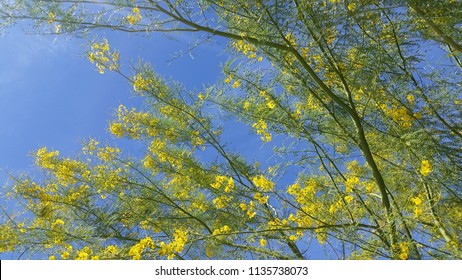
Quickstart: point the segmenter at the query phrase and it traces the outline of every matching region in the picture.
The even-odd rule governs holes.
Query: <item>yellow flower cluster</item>
[[[59,183],[65,186],[76,183],[75,172],[83,168],[84,166],[83,164],[75,160],[67,159],[59,159],[58,157],[59,151],[48,151],[45,146],[37,151],[35,155],[36,159],[35,164],[42,168],[52,171],[57,178]]]
[[[356,176],[350,176],[352,177],[348,177],[345,183],[345,191],[348,193],[352,192],[353,188],[361,183],[358,177]]]
[[[119,148],[109,147],[111,146],[105,146],[107,147],[98,148],[97,157],[101,160],[105,162],[108,162],[114,160],[120,153],[121,152]]]
[[[348,10],[351,11],[355,10],[356,6],[356,3],[352,1],[352,2],[349,3],[347,7]]]
[[[54,167],[58,159],[59,151],[53,151],[48,152],[47,147],[40,148],[42,149],[37,150],[36,155],[35,153],[36,160],[35,162],[37,166],[44,168],[50,169]]]
[[[267,196],[265,196],[258,192],[254,194],[254,199],[259,202],[263,204],[266,204],[268,201],[269,197]]]
[[[149,136],[156,136],[157,134],[155,127],[157,123],[157,119],[146,112],[138,112],[133,108],[129,110],[123,105],[119,105],[117,112],[117,116],[118,120],[110,123],[109,128],[110,132],[115,136],[120,138],[127,134],[131,139],[138,139],[142,134],[146,134]]]
[[[75,260],[88,260],[89,256],[93,253],[91,249],[87,245],[80,250],[76,252],[76,256]]]
[[[252,178],[251,179],[254,185],[263,191],[272,191],[274,188],[275,183],[269,180],[263,175],[259,175]]]
[[[329,213],[334,214],[338,211],[337,210],[342,208],[343,204],[342,200],[337,200],[337,201],[330,205],[329,209]]]
[[[423,203],[422,199],[418,196],[410,199],[413,204],[415,205],[414,208],[414,217],[417,218],[423,213]]]
[[[256,131],[258,135],[261,135],[261,140],[264,142],[269,142],[272,140],[272,136],[271,133],[269,133],[267,125],[265,121],[261,119],[260,120],[253,124],[252,126]]]
[[[286,219],[280,220],[279,218],[275,218],[274,220],[268,222],[267,225],[269,229],[276,229],[287,228],[289,225],[289,221]]]
[[[251,219],[257,214],[255,210],[255,205],[254,201],[250,201],[248,205],[244,203],[240,203],[239,207],[240,207],[242,211],[246,211],[246,215],[247,215],[249,219]]]
[[[144,91],[148,90],[150,85],[152,82],[152,80],[147,78],[144,78],[142,74],[140,72],[133,77],[133,88],[135,92]]]
[[[86,145],[82,148],[83,153],[85,154],[94,155],[96,148],[99,144],[99,142],[94,139],[90,139]]]
[[[230,196],[223,195],[218,197],[213,200],[213,203],[217,209],[221,209],[227,207],[229,203],[232,199],[234,197]]]
[[[292,33],[287,33],[285,36],[285,38],[288,42],[290,45],[295,47],[297,46],[296,39],[295,35]]]
[[[221,175],[217,175],[215,178],[215,182],[211,184],[211,187],[215,189],[222,189],[227,193],[231,192],[234,188],[234,181],[232,177],[223,176]]]
[[[131,247],[128,254],[130,257],[131,255],[134,260],[140,260],[142,256],[142,254],[146,248],[154,249],[155,246],[154,243],[150,237],[146,237],[142,239],[141,238],[140,242]]]
[[[428,160],[422,160],[421,165],[420,174],[422,174],[424,176],[429,176],[427,175],[433,171],[432,166]]]
[[[115,256],[118,252],[118,246],[116,245],[109,245],[107,248],[106,246],[105,253],[111,256]]]
[[[230,232],[231,230],[231,228],[229,226],[225,225],[224,226],[218,229],[215,229],[212,234],[215,235],[222,234],[226,234]]]
[[[399,250],[400,252],[398,257],[400,258],[398,259],[404,260],[408,259],[409,253],[409,247],[407,242],[403,242],[399,243]]]
[[[252,59],[256,58],[259,62],[262,61],[263,58],[260,56],[257,58],[257,49],[253,44],[248,43],[243,40],[233,41],[232,45],[237,51],[243,53],[241,54],[247,55],[248,58]]]
[[[64,225],[64,221],[63,221],[60,219],[56,219],[55,222],[52,223],[52,228],[53,228],[57,227],[62,226]]]
[[[132,10],[133,14],[127,16],[126,18],[130,25],[134,25],[140,22],[142,18],[140,11],[138,7],[134,7]]]
[[[412,126],[413,116],[409,114],[408,110],[406,107],[402,106],[393,106],[392,105],[391,110],[387,105],[383,104],[379,106],[385,113],[388,117],[391,117],[394,122],[398,123],[401,127],[406,128],[408,128]],[[414,118],[418,118],[419,114],[414,114]]]
[[[96,42],[91,45],[91,51],[88,55],[88,59],[95,64],[100,74],[104,74],[106,68],[109,68],[109,70],[114,71],[119,68],[119,53],[116,51],[111,52],[107,39],[104,39],[99,43]]]
[[[50,24],[54,22],[56,17],[54,13],[50,12],[48,15],[48,21],[46,21]]]
[[[260,246],[265,247],[267,244],[267,240],[263,238],[261,238],[259,242],[260,244]]]
[[[311,202],[314,197],[316,193],[317,182],[316,184],[316,182],[312,177],[304,182],[304,186],[302,188],[299,183],[291,184],[293,185],[288,186],[287,191],[288,194],[292,195],[299,204],[304,205],[305,205]]]

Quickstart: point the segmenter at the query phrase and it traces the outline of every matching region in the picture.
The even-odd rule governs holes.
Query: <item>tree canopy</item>
[[[22,21],[33,21],[35,29],[42,33],[86,36],[108,30],[146,34],[158,32],[173,34],[187,32],[197,34],[193,43],[199,46],[219,39],[230,58],[218,83],[193,92],[186,91],[179,83],[165,79],[146,60],[129,67],[119,63],[123,56],[105,39],[95,39],[88,48],[87,56],[100,73],[116,72],[131,85],[133,93],[144,97],[146,108],[119,107],[108,128],[115,138],[124,138],[145,143],[144,155],[138,158],[128,155],[115,146],[102,144],[91,138],[73,158],[60,156],[59,152],[43,147],[35,152],[35,163],[44,179],[36,180],[27,175],[16,177],[13,186],[6,186],[5,196],[22,203],[12,214],[4,209],[0,227],[0,252],[43,252],[52,259],[309,259],[314,242],[324,247],[329,258],[372,259],[460,259],[462,246],[462,79],[462,1],[344,1],[336,0],[322,1],[206,0],[188,1],[156,0],[58,1],[2,0],[0,4],[0,19],[5,28]],[[258,163],[247,157],[236,144],[230,145],[224,135],[233,132],[229,120],[250,131],[260,139],[255,149],[264,149],[268,161]]]

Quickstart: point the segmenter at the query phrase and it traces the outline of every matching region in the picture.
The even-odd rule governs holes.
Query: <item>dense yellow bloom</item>
[[[262,196],[261,193],[255,193],[254,195],[254,199],[263,204],[267,203],[269,198],[268,196]]]
[[[232,84],[232,88],[237,88],[241,86],[241,80],[239,79],[233,82],[235,83]]]
[[[149,85],[151,81],[148,79],[142,78],[144,77],[140,74],[142,73],[139,73],[133,77],[133,88],[135,92],[144,91],[149,89]]]
[[[76,261],[77,260],[87,260],[89,256],[89,254],[85,251],[81,250],[77,255]]]
[[[411,114],[409,114],[408,110],[406,107],[397,105],[393,105],[391,109],[386,105],[381,103],[380,107],[385,113],[388,117],[391,117],[393,121],[398,123],[401,127],[406,128],[412,127],[412,123],[413,119]]]
[[[270,142],[272,139],[272,137],[268,130],[266,122],[264,120],[260,119],[260,120],[253,124],[252,127],[257,130],[256,131],[258,135],[262,135],[260,139],[264,142]]]
[[[108,146],[100,148],[98,148],[97,155],[97,157],[101,160],[105,162],[108,162],[115,159],[120,153],[120,150],[121,149]]]
[[[411,201],[417,206],[421,205],[422,203],[422,199],[418,197],[413,197],[415,198],[411,198]]]
[[[428,176],[428,174],[432,172],[432,166],[428,160],[422,160],[421,165],[420,173],[424,176]]]
[[[259,245],[263,247],[267,245],[267,241],[265,239],[261,238],[259,242],[261,244]]]
[[[64,252],[61,254],[61,258],[64,259],[64,260],[69,258],[70,254],[69,252]]]
[[[252,182],[259,188],[263,191],[272,191],[274,187],[275,183],[269,180],[263,175],[259,175],[252,178]]]
[[[128,254],[130,257],[131,255],[134,260],[140,260],[142,256],[143,251],[147,248],[152,249],[154,249],[155,246],[154,243],[150,237],[146,237],[142,239],[138,243],[131,247]]]
[[[59,156],[59,151],[55,151],[49,152],[48,151],[46,147],[40,148],[42,149],[37,150],[36,155],[35,153],[36,160],[35,162],[37,166],[44,168],[52,168],[55,166],[55,162],[57,159],[58,154]]]
[[[347,178],[346,183],[345,181],[346,192],[352,192],[353,188],[358,185],[359,185],[360,181],[358,177],[354,176],[352,177]]]
[[[124,133],[122,123],[112,122],[109,127],[110,132],[115,136],[119,137],[119,138],[123,137]]]
[[[173,250],[175,251],[178,253],[180,253],[182,251],[188,240],[188,233],[185,231],[177,229],[177,230],[174,231],[174,240],[173,245],[174,243]]]
[[[225,225],[224,226],[218,229],[215,229],[212,234],[214,235],[221,234],[225,234],[230,232],[231,230],[231,228],[229,226]]]
[[[56,221],[55,219],[55,223],[54,221],[52,225],[53,227],[57,226],[61,226],[64,225],[64,221],[60,220],[62,219],[57,219]]]
[[[140,22],[142,18],[138,7],[134,7],[132,10],[133,14],[127,16],[126,18],[130,25],[134,25]]]
[[[353,200],[353,196],[349,195],[348,196],[344,196],[346,197],[344,198],[347,203],[349,203]]]
[[[408,259],[409,251],[408,243],[406,242],[402,242],[400,243],[399,244],[399,248],[400,250],[399,257],[401,260],[405,260]]]
[[[91,45],[91,51],[88,55],[88,59],[95,64],[100,74],[104,74],[106,68],[110,68],[108,69],[112,71],[119,69],[119,53],[116,51],[110,51],[109,43],[108,43],[107,39],[104,39],[99,43],[96,42]]]
[[[414,104],[415,100],[415,99],[414,95],[410,94],[408,94],[406,98],[407,98],[408,102],[412,105]]]
[[[353,11],[356,7],[356,3],[354,2],[350,2],[347,7],[349,11]]]
[[[211,184],[211,187],[215,189],[222,189],[226,192],[228,193],[232,191],[234,188],[234,180],[230,177],[219,175],[218,174],[215,178],[215,182]]]
[[[232,199],[234,197],[230,196],[223,195],[223,196],[218,197],[213,200],[213,203],[217,209],[221,209],[227,207],[229,203]]]
[[[244,40],[233,41],[232,45],[237,51],[242,53],[242,54],[246,55],[250,58],[255,58],[256,56],[256,54],[257,48],[253,45],[244,41]]]
[[[273,101],[275,100],[267,100],[266,104],[267,108],[272,109],[274,109],[276,105],[277,104]]]

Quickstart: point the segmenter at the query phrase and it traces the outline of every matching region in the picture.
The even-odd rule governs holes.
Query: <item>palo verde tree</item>
[[[88,50],[88,58],[100,72],[114,71],[132,85],[134,94],[145,97],[146,107],[142,109],[119,107],[108,129],[116,137],[146,143],[144,157],[126,157],[120,149],[89,140],[74,158],[61,157],[57,151],[42,148],[35,152],[35,163],[46,176],[37,182],[26,176],[16,178],[7,195],[24,204],[13,214],[5,211],[2,218],[0,252],[40,251],[58,259],[204,259],[209,258],[304,259],[310,256],[310,243],[317,242],[325,248],[331,258],[372,259],[462,259],[462,114],[461,105],[462,3],[458,1],[379,1],[301,0],[283,1],[245,0],[221,1],[119,0],[93,1],[49,0],[43,1],[3,1],[0,5],[0,15],[5,26],[24,20],[33,21],[42,33],[91,35],[105,29],[143,34],[157,32],[195,32],[202,45],[223,37],[231,61],[223,67],[223,81],[197,92],[186,92],[175,83],[165,80],[145,60],[128,70],[121,65],[119,54],[106,39],[93,42]],[[228,129],[218,114],[246,126],[257,136],[268,153],[268,162],[256,163],[228,145],[222,133]],[[427,52],[442,54],[437,62]]]

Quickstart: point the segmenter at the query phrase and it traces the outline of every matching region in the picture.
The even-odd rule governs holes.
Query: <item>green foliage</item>
[[[158,259],[252,258],[301,259],[310,257],[310,244],[315,240],[324,247],[331,258],[460,259],[462,246],[461,131],[461,74],[460,1],[338,1],[150,1],[108,1],[103,4],[73,1],[10,1],[1,4],[4,23],[32,18],[43,32],[85,34],[107,29],[129,32],[176,32],[200,31],[204,39],[223,37],[228,40],[227,50],[233,60],[223,68],[223,81],[198,93],[186,93],[172,82],[164,81],[147,63],[127,70],[119,66],[119,53],[111,49],[108,41],[94,42],[88,56],[102,74],[106,69],[118,73],[132,84],[134,93],[144,96],[147,107],[141,111],[120,106],[109,130],[115,137],[145,142],[146,150],[142,158],[129,158],[116,147],[104,146],[91,138],[76,159],[60,157],[58,152],[41,149],[35,154],[37,166],[48,176],[40,182],[20,177],[7,195],[23,203],[16,215],[6,212],[2,218],[0,252],[37,249],[55,258],[96,259]],[[229,148],[222,133],[228,129],[216,116],[218,109],[228,118],[246,125],[266,148],[273,148],[267,162],[260,164]],[[439,61],[430,61],[424,51],[429,49],[444,51],[448,56]],[[288,169],[297,176],[288,179]],[[270,159],[275,159],[279,164],[273,166]]]

